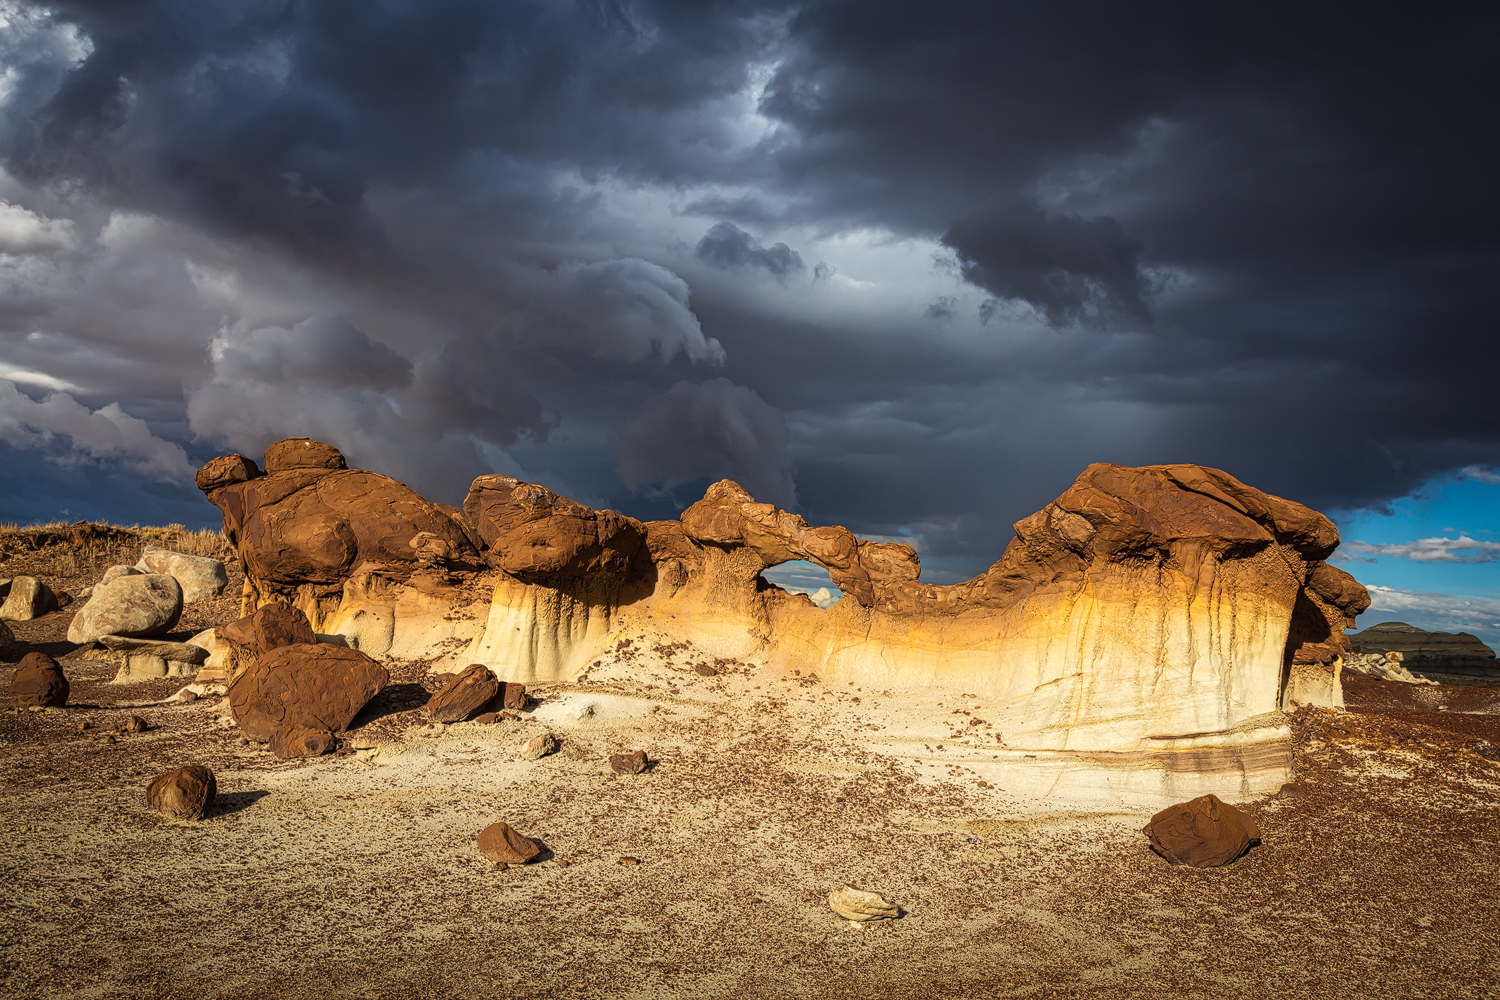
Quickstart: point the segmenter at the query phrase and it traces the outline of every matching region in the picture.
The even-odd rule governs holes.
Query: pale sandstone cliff
[[[1262,493],[1217,470],[1194,466],[1090,466],[1058,500],[1015,525],[1016,537],[986,574],[953,587],[922,584],[917,554],[909,545],[865,543],[840,526],[817,527],[753,498],[731,481],[717,483],[677,521],[648,522],[581,506],[542,487],[498,475],[476,479],[462,510],[434,506],[392,479],[343,467],[332,448],[300,442],[268,449],[266,474],[241,455],[215,459],[198,476],[246,563],[246,609],[275,599],[296,603],[318,628],[376,656],[439,657],[458,665],[482,662],[507,681],[570,682],[625,638],[688,642],[705,652],[840,684],[908,693],[915,711],[932,692],[959,691],[980,697],[1003,736],[996,747],[1039,769],[1038,788],[1080,783],[1144,801],[1197,790],[1243,795],[1272,789],[1286,778],[1290,757],[1282,709],[1293,701],[1339,707],[1344,631],[1369,604],[1364,587],[1325,561],[1340,541],[1331,521],[1304,506]],[[792,559],[821,564],[847,597],[827,611],[765,582],[761,571]]]

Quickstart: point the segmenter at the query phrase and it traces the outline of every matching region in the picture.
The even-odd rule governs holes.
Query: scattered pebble
[[[639,859],[632,857],[622,857],[618,859],[618,863],[625,866],[636,866],[640,864]]]
[[[559,748],[559,742],[553,734],[548,732],[531,739],[522,750],[522,758],[528,760],[534,760],[556,752]]]

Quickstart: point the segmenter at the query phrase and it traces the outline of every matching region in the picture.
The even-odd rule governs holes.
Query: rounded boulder
[[[94,642],[105,634],[132,638],[148,638],[169,632],[179,621],[183,607],[183,591],[177,579],[165,574],[134,574],[120,577],[95,587],[87,603],[77,612],[69,626],[68,641],[79,645]]]
[[[23,657],[11,683],[9,692],[12,703],[15,708],[38,707],[62,707],[66,705],[70,690],[70,685],[59,664],[50,656],[41,652],[32,652]]]
[[[199,819],[213,803],[216,796],[216,780],[211,770],[205,766],[195,764],[175,769],[158,776],[147,789],[147,804],[152,809],[180,819]]]

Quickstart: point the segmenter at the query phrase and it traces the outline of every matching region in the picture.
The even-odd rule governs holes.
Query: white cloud
[[[17,448],[38,449],[50,447],[61,437],[69,438],[69,451],[54,459],[66,463],[90,459],[116,462],[146,477],[164,481],[190,480],[194,472],[181,446],[154,436],[145,421],[125,413],[117,401],[93,412],[66,393],[52,393],[38,403],[18,391],[14,383],[0,378],[0,440]]]
[[[1500,485],[1500,473],[1477,465],[1471,465],[1463,468],[1460,473],[1464,478],[1483,483],[1494,485]]]
[[[1425,628],[1449,631],[1463,630],[1494,638],[1500,631],[1500,599],[1457,596],[1444,593],[1403,590],[1370,584],[1367,588],[1371,599],[1371,609],[1362,616],[1366,621],[1362,626],[1394,617]]]
[[[1362,556],[1386,556],[1409,559],[1418,562],[1485,563],[1500,561],[1500,542],[1476,540],[1462,533],[1456,538],[1436,537],[1401,543],[1368,543],[1360,541],[1345,543],[1343,548],[1347,554]]]
[[[48,250],[69,249],[74,246],[74,223],[70,220],[53,220],[18,205],[0,200],[0,252],[11,253],[30,253]]]

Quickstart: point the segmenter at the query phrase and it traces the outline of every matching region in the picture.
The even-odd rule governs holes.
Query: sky
[[[1274,2],[1234,11],[1201,4],[822,3],[404,0],[124,0],[39,4],[0,1],[0,520],[216,524],[190,475],[208,457],[297,435],[315,437],[443,502],[459,502],[474,476],[501,471],[640,518],[674,517],[720,477],[809,519],[917,546],[929,582],[965,580],[1000,557],[1014,522],[1056,498],[1089,463],[1202,463],[1335,516],[1347,541],[1341,561],[1378,599],[1360,626],[1391,618],[1500,636],[1500,413],[1497,409],[1500,199],[1495,183],[1500,16],[1477,8],[1342,11]]]

